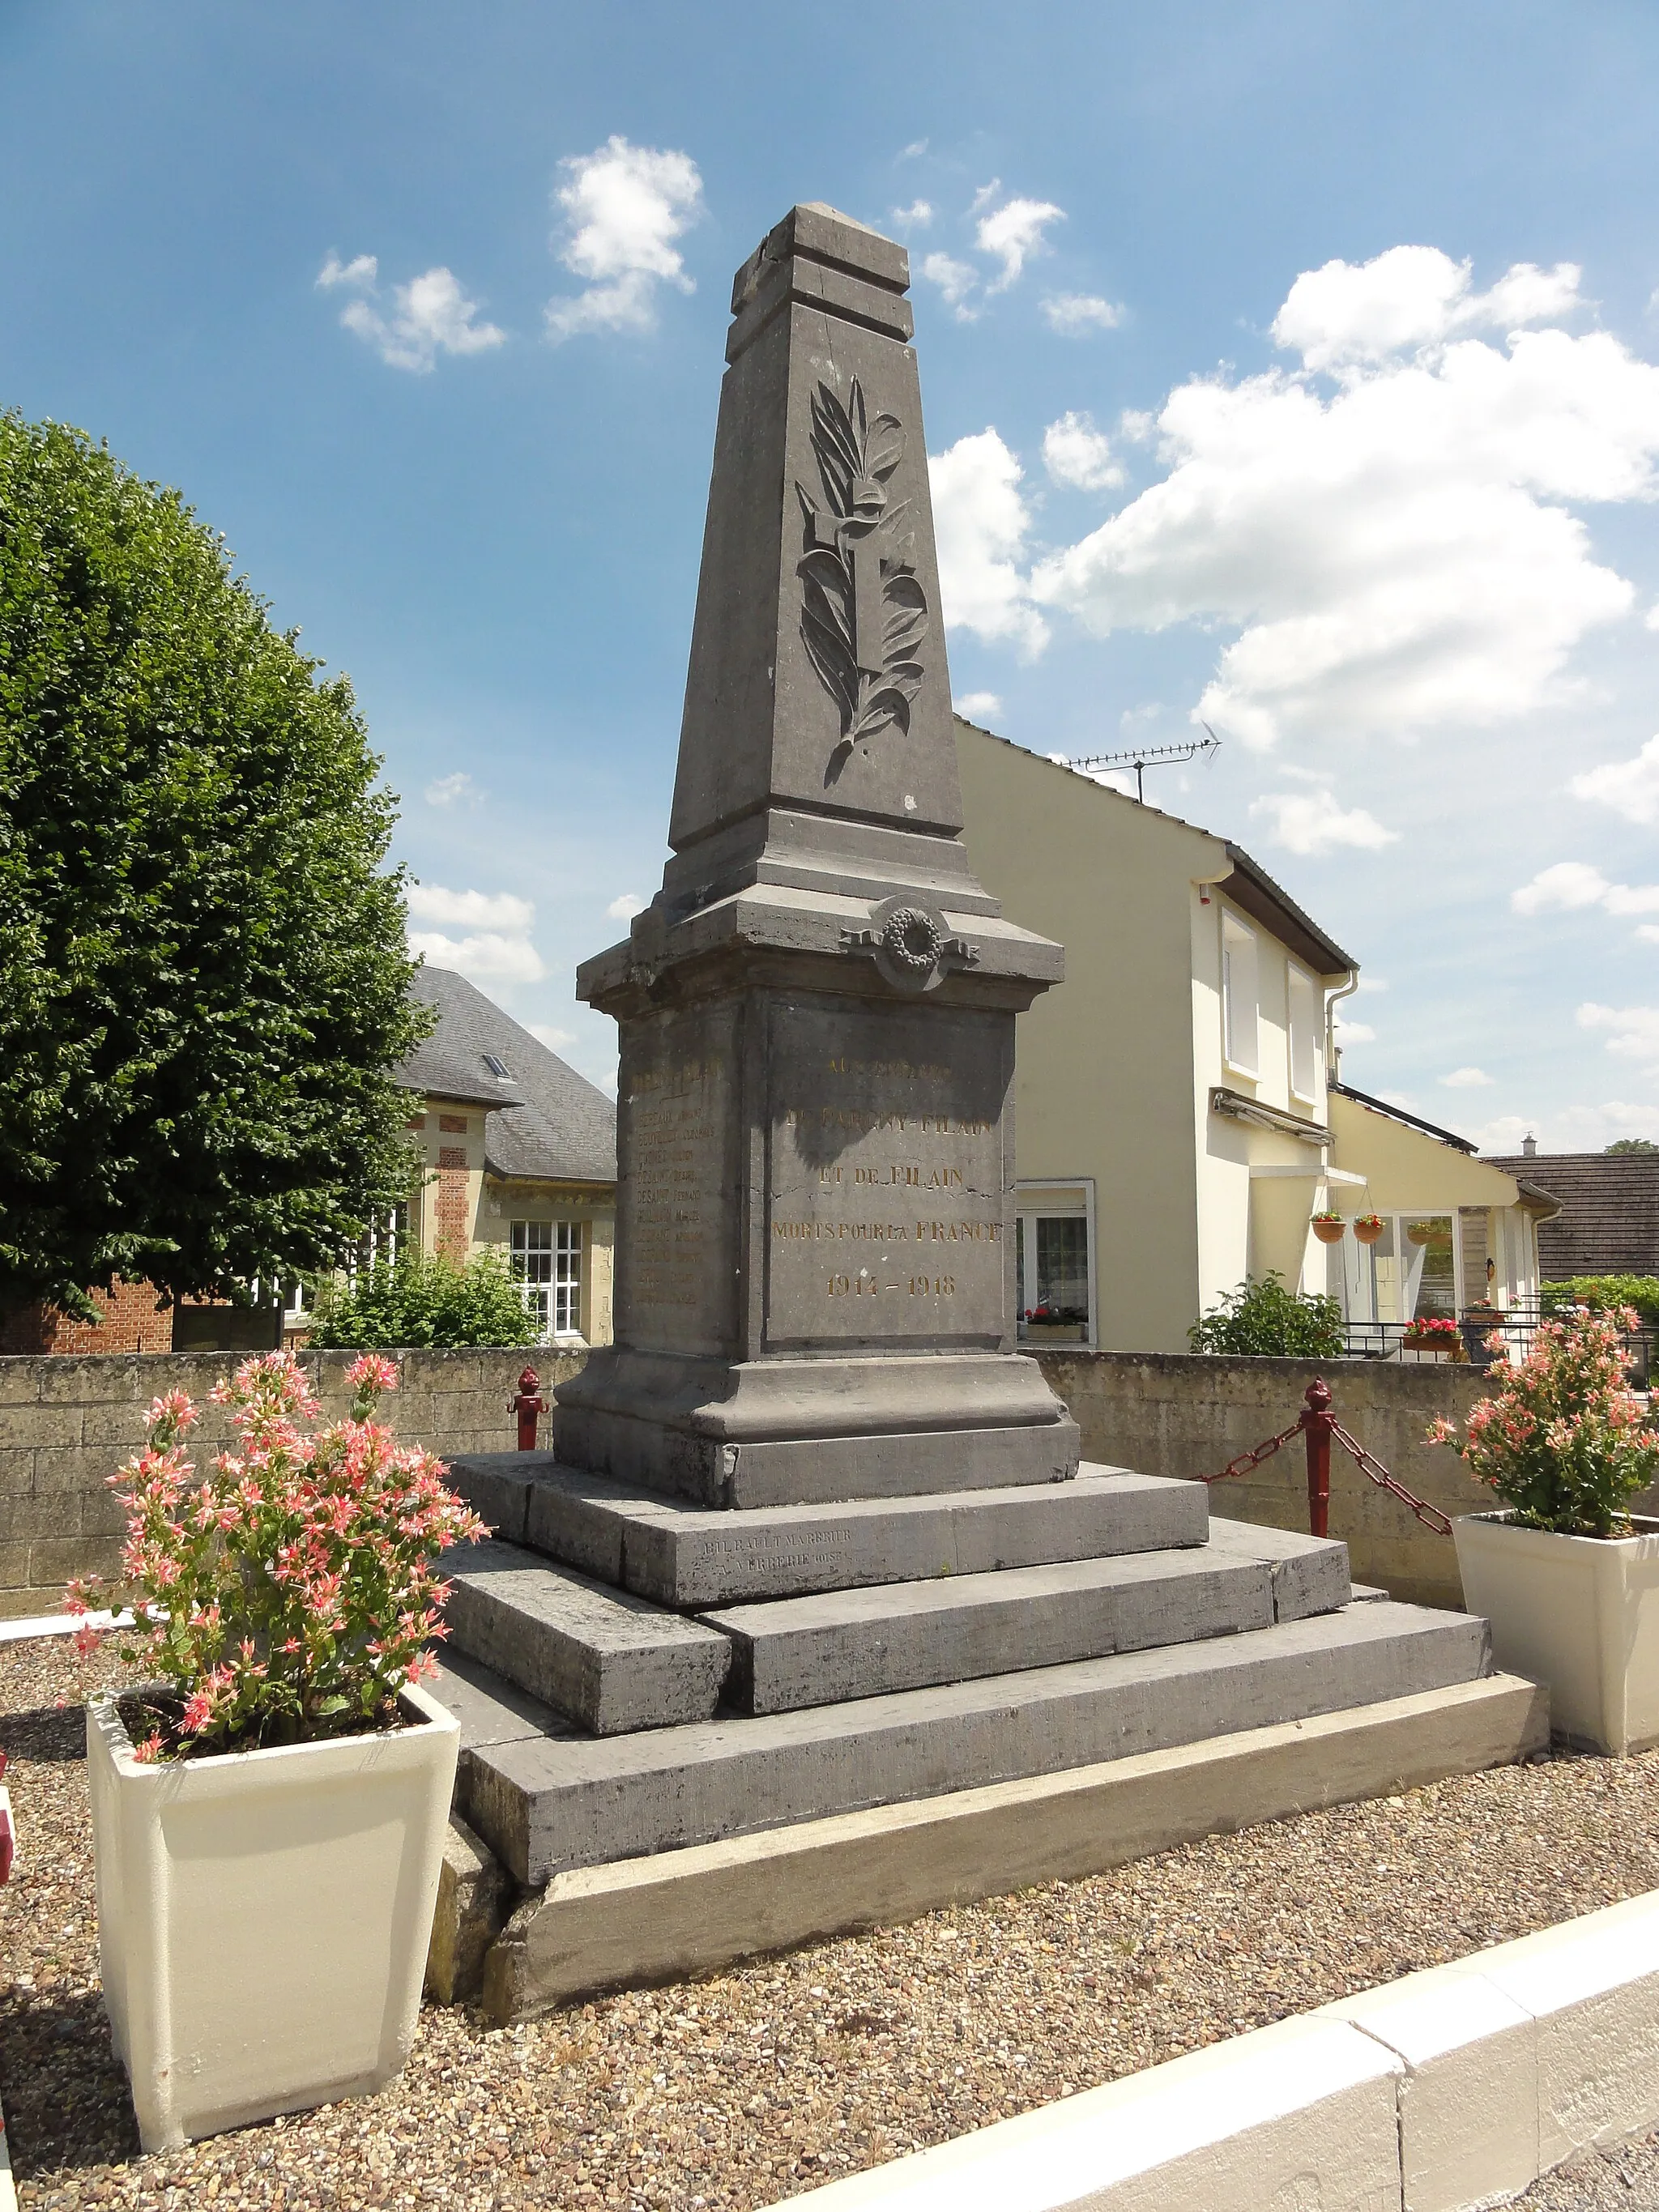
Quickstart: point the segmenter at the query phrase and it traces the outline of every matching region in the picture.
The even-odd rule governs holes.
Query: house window
[[[524,1300],[544,1339],[578,1336],[580,1333],[580,1282],[581,1227],[576,1222],[514,1221],[510,1224],[511,1272],[522,1286]]]
[[[409,1208],[406,1203],[400,1203],[386,1214],[371,1220],[367,1235],[358,1243],[346,1272],[350,1279],[379,1267],[394,1265],[409,1237]]]
[[[1460,1307],[1456,1225],[1454,1216],[1437,1213],[1406,1213],[1386,1216],[1383,1233],[1373,1246],[1344,1243],[1342,1293],[1349,1320],[1405,1324],[1423,1317],[1455,1318]]]
[[[1087,1343],[1093,1338],[1093,1258],[1092,1183],[1023,1188],[1018,1195],[1018,1337],[1035,1342],[1054,1339]]]
[[[1224,913],[1222,956],[1224,1053],[1231,1066],[1253,1078],[1258,1072],[1258,973],[1257,945],[1255,934],[1229,914]]]
[[[1320,1038],[1321,991],[1310,975],[1292,963],[1287,963],[1290,1082],[1292,1093],[1309,1103],[1316,1099]]]

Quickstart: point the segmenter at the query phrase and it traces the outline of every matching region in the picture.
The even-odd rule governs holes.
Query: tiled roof
[[[1659,1154],[1598,1153],[1487,1157],[1496,1165],[1553,1195],[1563,1209],[1554,1219],[1540,1223],[1538,1233],[1541,1272],[1548,1281],[1579,1275],[1626,1273],[1659,1276]]]
[[[413,991],[439,1012],[439,1026],[398,1071],[398,1082],[413,1091],[487,1107],[485,1144],[487,1164],[497,1175],[522,1178],[615,1182],[617,1173],[615,1104],[458,973],[424,965],[414,977]],[[506,1065],[509,1076],[497,1079],[486,1065],[486,1053]]]

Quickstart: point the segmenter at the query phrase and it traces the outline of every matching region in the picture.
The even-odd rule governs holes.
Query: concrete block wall
[[[144,1442],[146,1410],[155,1397],[174,1389],[185,1390],[202,1407],[203,1418],[191,1437],[197,1457],[204,1460],[230,1439],[229,1422],[208,1398],[214,1383],[233,1374],[241,1355],[197,1354],[0,1357],[0,1619],[50,1610],[70,1576],[118,1573],[123,1516],[106,1480]],[[580,1370],[586,1354],[521,1348],[477,1351],[410,1350],[399,1354],[400,1387],[384,1407],[400,1437],[447,1456],[460,1452],[512,1449],[517,1434],[508,1403],[525,1364],[535,1366],[544,1391]],[[329,1419],[343,1417],[350,1401],[343,1376],[351,1352],[308,1352],[300,1357]]]
[[[1123,1353],[1049,1348],[1037,1354],[1045,1376],[1080,1425],[1085,1457],[1133,1468],[1146,1474],[1189,1480],[1216,1473],[1231,1460],[1290,1425],[1303,1408],[1307,1385],[1322,1373],[1342,1425],[1407,1488],[1449,1516],[1493,1510],[1496,1501],[1451,1451],[1424,1443],[1425,1431],[1437,1413],[1461,1423],[1488,1385],[1469,1366]],[[1333,1445],[1329,1533],[1349,1544],[1352,1576],[1407,1601],[1458,1607],[1462,1594],[1451,1540],[1421,1525],[1399,1500],[1376,1488]],[[1308,1528],[1305,1451],[1299,1437],[1247,1477],[1213,1485],[1211,1507],[1218,1516],[1304,1531]]]

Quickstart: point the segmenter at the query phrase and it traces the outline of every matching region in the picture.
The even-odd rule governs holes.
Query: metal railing
[[[1455,1317],[1468,1364],[1480,1370],[1489,1367],[1498,1355],[1491,1340],[1498,1335],[1510,1360],[1517,1364],[1528,1355],[1543,1314],[1536,1297],[1515,1302],[1504,1308],[1464,1308]],[[1446,1364],[1446,1353],[1426,1342],[1411,1342],[1416,1322],[1348,1321],[1344,1325],[1346,1356],[1400,1364]],[[1655,1332],[1644,1327],[1622,1334],[1627,1375],[1635,1387],[1646,1389],[1650,1373]]]

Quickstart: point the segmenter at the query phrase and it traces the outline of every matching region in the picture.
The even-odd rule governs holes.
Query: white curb
[[[130,1627],[134,1624],[131,1612],[115,1613],[101,1611],[91,1612],[83,1616],[73,1616],[62,1613],[18,1619],[0,1620],[0,1644],[53,1635],[70,1634],[85,1624],[100,1632]],[[0,2198],[0,2212],[5,2212],[3,2200]]]
[[[3,2114],[0,2111],[0,2212],[19,2212]]]
[[[1197,2052],[811,2192],[817,2212],[1250,2212],[1315,2205],[1354,2212],[1463,2212],[1509,2197],[1579,2152],[1607,2148],[1659,2124],[1659,1891]]]

